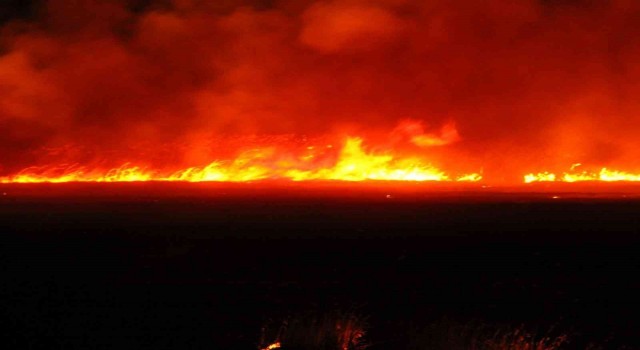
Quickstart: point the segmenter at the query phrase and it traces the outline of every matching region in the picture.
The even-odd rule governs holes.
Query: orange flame
[[[202,167],[191,167],[169,172],[165,172],[127,163],[119,167],[107,170],[91,169],[76,164],[44,167],[30,167],[10,176],[0,177],[0,183],[50,183],[73,182],[113,182],[164,181],[201,182],[208,181],[231,182],[241,182],[271,179],[285,179],[293,181],[326,180],[353,181],[378,180],[389,181],[446,181],[477,182],[483,178],[479,173],[464,174],[453,177],[419,158],[397,157],[388,152],[367,152],[363,146],[363,140],[359,138],[347,138],[334,163],[329,165],[315,160],[322,155],[313,153],[314,147],[307,147],[310,152],[298,157],[285,157],[273,149],[265,148],[247,151],[230,161],[216,161]]]
[[[260,350],[270,350],[277,349],[281,348],[281,344],[280,342],[276,342],[272,344],[271,344],[266,347],[265,347]]]
[[[614,170],[610,170],[606,168],[601,168],[599,172],[589,172],[585,171],[581,172],[566,172],[559,176],[553,173],[545,172],[535,174],[533,173],[525,175],[524,180],[525,183],[541,182],[566,182],[570,183],[577,182],[593,181],[612,182],[620,182],[624,181],[629,182],[636,182],[640,181],[640,174],[634,174],[626,172]],[[577,164],[571,167],[572,171],[581,164]]]

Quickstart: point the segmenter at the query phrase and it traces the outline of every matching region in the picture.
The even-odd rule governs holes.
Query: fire
[[[483,182],[499,185],[545,182],[586,182],[640,181],[640,105],[634,97],[640,94],[640,50],[634,39],[640,37],[640,1],[580,1],[580,6],[567,6],[567,1],[504,0],[468,1],[380,0],[323,0],[289,1],[88,0],[76,1],[32,1],[23,11],[0,15],[0,183],[170,181],[174,182],[335,181]],[[278,143],[226,145],[225,140],[259,135],[329,135],[329,142],[291,146]],[[575,159],[592,165],[587,171],[557,167]]]
[[[539,182],[552,182],[556,180],[556,175],[551,173],[545,172],[540,173],[534,174],[535,173],[528,174],[524,176],[524,182],[526,183]]]
[[[267,147],[245,151],[234,159],[227,161],[215,161],[203,167],[190,167],[172,171],[165,171],[148,167],[126,163],[119,167],[105,170],[94,169],[76,164],[41,167],[29,167],[13,175],[0,177],[0,183],[51,183],[74,182],[127,182],[150,181],[191,182],[242,182],[272,179],[283,179],[293,181],[328,180],[337,181],[362,181],[369,180],[392,181],[444,181],[477,182],[483,178],[479,173],[472,173],[452,176],[418,157],[399,157],[388,151],[382,152],[367,151],[363,145],[363,138],[349,137],[336,155],[331,145],[326,146],[324,151],[310,145],[303,154],[296,155]]]
[[[103,171],[83,167],[76,164],[45,167],[30,167],[23,170],[14,175],[5,177],[0,177],[0,183],[53,183],[76,182],[120,182],[149,181],[153,180],[153,173],[147,171],[140,167],[131,165],[127,163],[119,167]]]
[[[281,344],[280,342],[276,342],[274,343],[269,345],[261,349],[262,350],[270,350],[277,349],[281,348]]]
[[[555,174],[547,172],[539,173],[535,174],[531,173],[524,176],[524,183],[541,182],[553,182],[557,181],[570,183],[577,182],[591,181],[614,182],[626,181],[629,182],[636,182],[640,181],[640,174],[634,174],[626,172],[614,170],[610,170],[606,168],[601,168],[600,172],[590,172],[586,171],[580,172],[574,172],[575,168],[581,164],[578,164],[571,167],[573,172],[566,172],[559,176]]]
[[[367,151],[363,145],[363,139],[352,137],[346,139],[343,145],[334,157],[326,150],[332,150],[333,145],[326,145],[324,152],[313,146],[309,146],[306,153],[296,155],[281,153],[272,148],[261,148],[244,152],[234,159],[225,161],[219,160],[200,167],[188,167],[171,171],[156,169],[152,167],[125,163],[118,167],[105,169],[88,167],[77,164],[64,164],[52,166],[35,166],[26,168],[14,174],[0,177],[0,183],[55,183],[78,182],[143,182],[147,181],[170,182],[245,182],[265,180],[286,180],[295,182],[312,181],[346,181],[351,182],[370,181],[441,182],[479,182],[485,180],[480,173],[468,173],[453,176],[418,157],[399,157],[390,152],[377,152]],[[530,173],[523,176],[523,183],[562,182],[566,183],[583,182],[640,182],[640,174],[602,168],[598,171],[576,171],[580,164],[574,164],[570,171],[561,173],[546,172]]]
[[[640,174],[632,174],[619,171],[614,171],[603,168],[600,173],[600,180],[603,181],[640,181]]]
[[[400,181],[448,181],[449,177],[441,171],[429,165],[425,165],[417,159],[406,158],[397,160],[391,154],[374,154],[366,153],[362,147],[362,139],[356,138],[349,138],[341,152],[338,162],[334,167],[317,171],[306,171],[292,170],[287,173],[287,177],[295,181],[312,180],[335,180],[352,181],[375,180]]]

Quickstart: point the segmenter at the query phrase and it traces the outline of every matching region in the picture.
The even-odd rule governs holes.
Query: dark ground
[[[563,193],[545,188],[540,193],[478,189],[461,193],[449,189],[425,190],[383,188],[354,190],[347,186],[308,188],[282,185],[267,189],[252,185],[104,185],[78,185],[0,186],[1,269],[3,278],[0,293],[1,329],[7,348],[27,347],[50,348],[256,349],[261,327],[267,320],[293,313],[335,310],[354,310],[369,317],[371,341],[381,349],[399,349],[406,328],[444,317],[498,324],[561,328],[572,334],[575,349],[592,339],[613,348],[620,344],[640,347],[640,277],[640,200],[624,191],[600,195]]]

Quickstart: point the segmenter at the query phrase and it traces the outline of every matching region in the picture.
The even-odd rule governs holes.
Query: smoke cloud
[[[53,0],[34,3],[31,15],[6,20],[0,31],[0,173],[58,158],[80,160],[136,157],[154,162],[200,162],[224,150],[226,142],[216,141],[235,135],[302,135],[310,137],[340,133],[397,133],[397,126],[408,120],[419,121],[421,135],[444,135],[457,142],[417,149],[439,160],[476,166],[495,178],[541,169],[566,168],[575,162],[640,170],[640,3],[633,0],[592,1],[510,0],[456,1],[432,0],[200,1]]]

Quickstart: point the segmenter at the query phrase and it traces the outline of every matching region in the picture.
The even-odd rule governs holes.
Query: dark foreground
[[[598,342],[606,348],[640,347],[640,200],[624,191],[597,195],[544,189],[536,192],[423,190],[417,194],[407,189],[351,190],[347,187],[304,189],[286,186],[267,190],[256,187],[133,185],[0,186],[0,215],[1,249],[0,326],[7,348],[45,348],[256,349],[262,327],[291,315],[345,311],[367,316],[372,349],[401,349],[407,341],[407,330],[445,318],[464,323],[468,321],[566,332],[573,339],[567,348],[584,349],[588,342]]]

